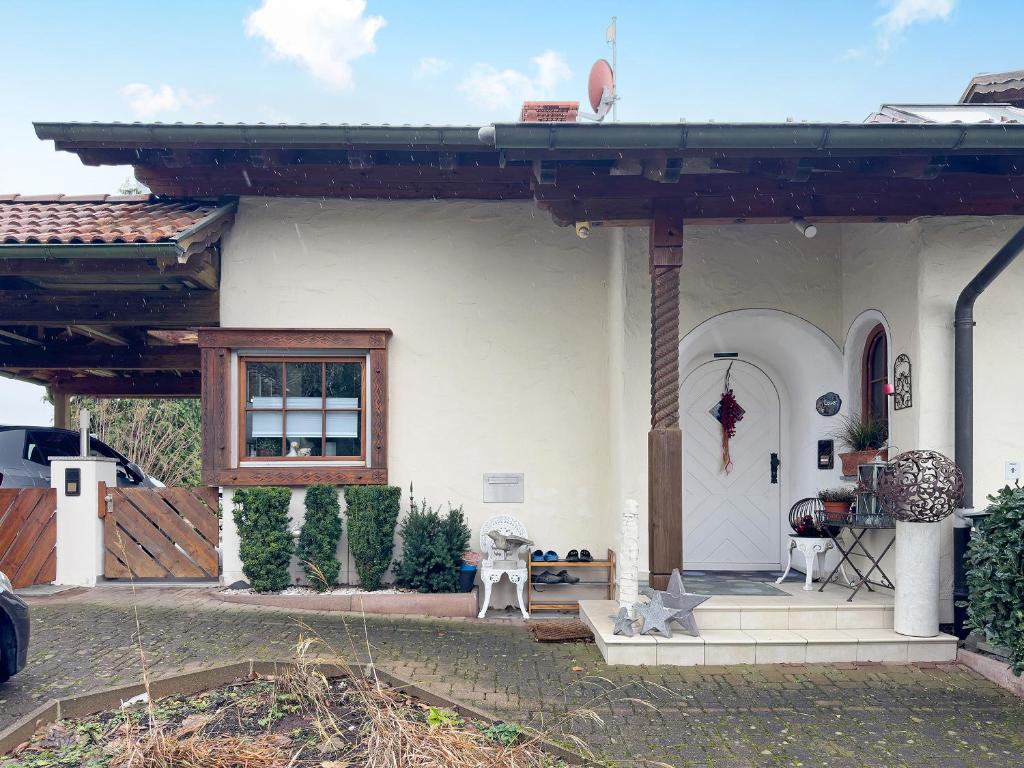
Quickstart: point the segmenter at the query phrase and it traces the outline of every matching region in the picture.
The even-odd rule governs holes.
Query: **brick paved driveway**
[[[362,619],[309,612],[294,614],[216,603],[204,590],[140,589],[140,617],[145,650],[154,669],[166,673],[197,662],[286,657],[304,622],[338,648],[365,647],[364,632],[375,660],[397,674],[519,722],[549,725],[568,709],[592,704],[605,723],[575,726],[574,731],[610,760],[659,761],[676,766],[1024,766],[1024,703],[964,668],[871,665],[702,668],[695,669],[607,667],[593,645],[538,645],[517,624],[375,618]],[[134,617],[126,589],[107,588],[73,596],[41,599],[33,603],[33,645],[30,667],[0,690],[0,727],[49,697],[138,680],[139,662],[133,643]]]

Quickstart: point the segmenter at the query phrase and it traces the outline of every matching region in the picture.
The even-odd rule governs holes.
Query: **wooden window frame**
[[[237,363],[239,391],[238,402],[238,456],[240,465],[269,462],[345,462],[366,464],[367,418],[368,410],[366,406],[368,360],[366,356],[341,356],[269,355],[257,354],[253,355],[239,355]],[[289,410],[315,411],[321,413],[321,454],[314,456],[290,457],[285,455],[271,456],[248,456],[246,448],[247,438],[246,434],[247,414],[251,412],[279,412],[282,416],[282,450],[286,447],[287,433],[287,415]],[[287,363],[318,363],[323,365],[321,403],[321,409],[291,409],[287,408]],[[248,408],[246,365],[255,362],[282,363],[282,408]],[[326,408],[326,367],[327,363],[353,363],[361,366],[361,383],[360,404],[357,409]],[[335,456],[322,453],[326,448],[326,416],[332,412],[350,412],[354,409],[359,413],[360,435],[360,454],[355,456]]]
[[[202,427],[203,431],[202,478],[205,485],[226,487],[262,485],[302,486],[314,483],[330,483],[338,485],[387,484],[388,385],[387,354],[391,333],[390,329],[286,329],[202,328],[198,331],[201,362]],[[238,446],[238,436],[244,437],[244,380],[241,366],[231,364],[238,356],[245,359],[270,358],[294,361],[361,358],[364,362],[363,431],[363,462],[359,465],[338,465],[351,460],[344,457],[297,457],[251,457],[246,461],[244,445]],[[260,354],[244,355],[245,350],[260,350]],[[237,386],[232,386],[232,375],[238,375]]]
[[[879,323],[869,333],[864,346],[862,361],[862,415],[865,420],[872,416],[872,399],[871,392],[872,384],[882,382],[884,391],[884,384],[888,382],[888,339],[884,326]],[[885,353],[881,378],[871,378],[871,359],[875,346],[880,341],[885,344]],[[888,429],[888,398],[883,394],[882,413],[882,419]]]

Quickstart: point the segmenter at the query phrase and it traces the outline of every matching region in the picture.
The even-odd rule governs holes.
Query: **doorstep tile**
[[[791,608],[789,612],[789,630],[809,629],[818,630],[837,630],[837,609],[833,606],[810,608]]]

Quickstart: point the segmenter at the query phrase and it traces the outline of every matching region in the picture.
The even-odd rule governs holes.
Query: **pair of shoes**
[[[556,552],[550,550],[546,552],[538,549],[531,552],[531,560],[537,562],[551,562],[558,561],[559,558]]]
[[[557,584],[562,583],[575,584],[579,582],[579,577],[570,575],[567,570],[564,569],[556,574],[549,570],[545,570],[538,574],[534,574],[531,578],[531,582],[539,584]]]
[[[572,549],[567,555],[567,562],[593,562],[593,557],[587,549],[583,549],[579,551]]]

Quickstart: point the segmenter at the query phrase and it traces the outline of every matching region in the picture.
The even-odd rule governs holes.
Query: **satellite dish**
[[[616,98],[615,93],[614,74],[610,64],[604,59],[598,59],[591,68],[588,79],[588,94],[590,106],[594,110],[596,119],[600,121],[608,114]]]

